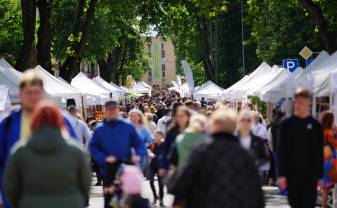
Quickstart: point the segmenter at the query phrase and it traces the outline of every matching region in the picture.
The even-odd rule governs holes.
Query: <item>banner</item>
[[[192,95],[193,95],[194,88],[194,84],[193,75],[190,65],[184,60],[181,61],[181,62],[184,72],[186,80],[189,90],[189,94]]]
[[[153,78],[161,78],[161,54],[160,47],[159,43],[154,43],[154,47],[153,60],[154,61],[153,68]]]

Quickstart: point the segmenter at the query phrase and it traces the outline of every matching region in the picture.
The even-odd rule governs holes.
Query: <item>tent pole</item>
[[[312,105],[312,116],[315,117],[316,117],[316,109],[317,101],[315,95],[313,95],[312,100],[313,98]]]
[[[82,109],[82,113],[83,119],[86,119],[85,114],[84,100],[84,96],[82,94],[81,99]]]

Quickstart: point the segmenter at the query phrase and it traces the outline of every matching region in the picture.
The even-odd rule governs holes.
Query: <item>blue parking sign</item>
[[[287,59],[283,60],[283,68],[287,69],[288,71],[292,73],[293,72],[299,67],[299,63],[298,59]]]

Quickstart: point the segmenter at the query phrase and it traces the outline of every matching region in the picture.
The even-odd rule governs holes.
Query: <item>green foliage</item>
[[[0,0],[0,57],[4,58],[12,64],[14,64],[16,60],[19,55],[22,45],[23,41],[22,26],[22,18],[21,9],[18,1],[14,0]]]
[[[264,102],[258,97],[254,96],[251,96],[248,98],[251,104],[256,106],[258,111],[259,112],[260,112],[264,119],[265,118],[267,117],[267,104]]]
[[[300,51],[306,45],[314,51],[320,51],[321,49],[319,38],[319,34],[316,29],[316,27],[311,20],[306,14],[305,10],[299,5],[297,1],[291,0],[276,1],[264,0],[248,0],[249,10],[249,20],[253,26],[252,31],[253,39],[257,44],[257,48],[256,52],[258,57],[271,64],[281,64],[282,59],[289,58],[297,58]]]

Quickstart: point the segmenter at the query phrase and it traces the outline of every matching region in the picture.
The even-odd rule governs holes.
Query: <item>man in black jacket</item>
[[[280,145],[279,154],[279,174],[278,185],[282,188],[287,188],[288,192],[288,200],[290,205],[295,208],[311,208],[315,207],[317,192],[316,190],[317,184],[323,176],[323,135],[320,123],[310,115],[310,93],[307,91],[302,89],[298,89],[295,94],[294,109],[294,115],[282,122],[281,127]]]
[[[259,208],[264,207],[264,200],[260,180],[257,169],[249,152],[242,148],[237,138],[233,134],[236,128],[236,113],[230,110],[219,109],[213,115],[211,119],[212,123],[212,130],[211,128],[212,137],[199,145],[195,148],[184,169],[177,173],[177,180],[169,191],[175,195],[174,207],[195,208],[233,208],[237,207],[244,208]]]

